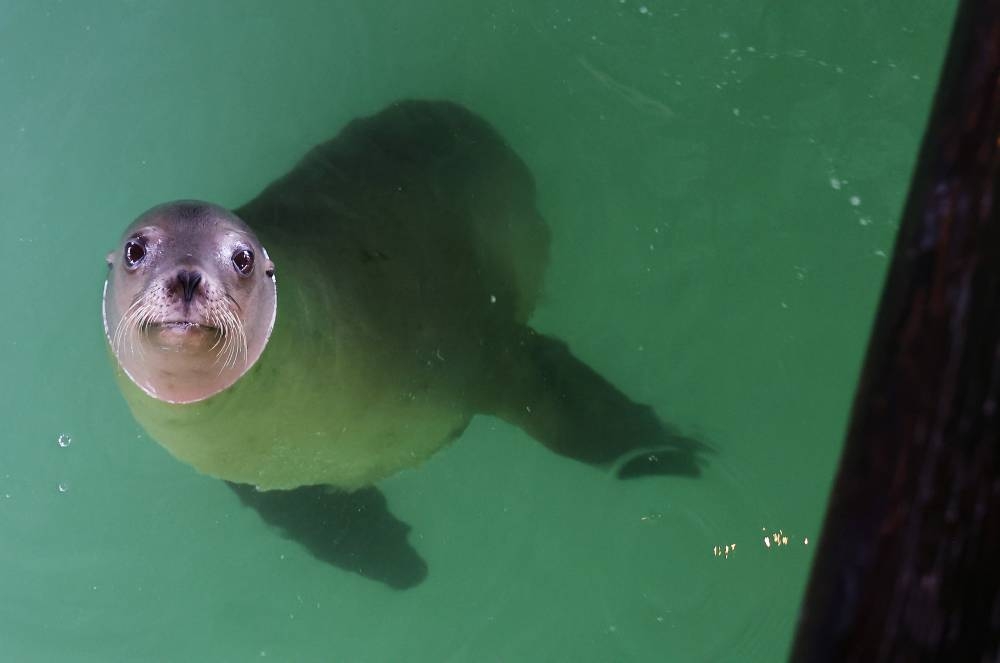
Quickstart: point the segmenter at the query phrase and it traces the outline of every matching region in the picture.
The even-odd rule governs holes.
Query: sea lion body
[[[276,268],[278,312],[267,346],[246,374],[225,390],[197,403],[166,403],[142,391],[119,369],[120,383],[132,411],[149,433],[175,456],[207,474],[266,490],[321,484],[352,490],[422,461],[460,433],[475,412],[498,412],[507,396],[501,383],[518,374],[518,349],[531,333],[525,325],[537,301],[548,253],[549,233],[536,208],[533,180],[523,163],[485,122],[457,105],[440,102],[401,102],[376,115],[352,122],[334,139],[314,149],[291,172],[234,213],[253,229]]]

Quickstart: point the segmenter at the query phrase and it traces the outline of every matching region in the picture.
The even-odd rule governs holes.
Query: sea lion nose
[[[176,277],[178,285],[182,288],[184,301],[189,304],[192,300],[196,289],[202,279],[202,275],[198,272],[193,270],[179,270]]]

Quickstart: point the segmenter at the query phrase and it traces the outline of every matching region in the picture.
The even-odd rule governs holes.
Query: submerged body
[[[636,404],[571,355],[564,344],[534,332],[526,324],[537,301],[548,253],[549,233],[535,206],[535,188],[528,169],[486,122],[453,103],[412,101],[395,104],[378,114],[352,122],[336,138],[314,149],[290,172],[234,213],[207,203],[184,201],[160,206],[143,215],[126,231],[121,252],[111,254],[105,301],[106,331],[118,364],[121,387],[135,416],[153,437],[178,458],[209,475],[265,490],[322,484],[352,491],[422,461],[461,432],[475,413],[495,414],[517,425],[556,452],[601,466],[647,447],[667,448],[655,460],[659,472],[697,473],[692,446],[668,433],[649,408]]]

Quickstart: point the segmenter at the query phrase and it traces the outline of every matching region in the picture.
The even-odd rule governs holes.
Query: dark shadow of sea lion
[[[262,492],[249,485],[226,482],[245,506],[252,508],[269,524],[279,529],[283,535],[301,544],[317,559],[396,589],[405,589],[419,584],[427,575],[427,564],[408,543],[409,526],[395,518],[388,510],[385,496],[374,486],[351,492],[331,490],[323,486],[309,486],[291,490]]]

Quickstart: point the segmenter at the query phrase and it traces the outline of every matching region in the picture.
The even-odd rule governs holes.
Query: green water
[[[954,3],[594,1],[382,3],[272,2],[6,2],[0,8],[0,265],[5,285],[0,342],[0,661],[178,661],[781,660],[787,652],[837,458],[855,381],[949,29]],[[488,118],[532,168],[554,240],[545,298],[533,320],[631,395],[717,450],[701,478],[622,481],[555,456],[513,427],[480,416],[454,446],[380,486],[430,570],[423,583],[402,592],[322,563],[266,525],[221,484],[175,461],[136,427],[113,382],[101,334],[99,304],[106,254],[131,218],[159,201],[192,196],[236,207],[349,120],[401,97],[452,98]],[[789,544],[764,546],[763,537],[781,529]],[[728,558],[712,551],[736,543]]]

